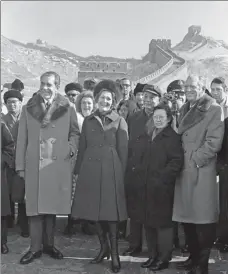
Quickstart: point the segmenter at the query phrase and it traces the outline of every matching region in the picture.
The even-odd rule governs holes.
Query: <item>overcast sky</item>
[[[35,1],[31,2],[21,1],[1,1],[1,34],[9,38],[24,42],[33,42],[38,38],[45,40],[50,44],[55,45],[79,55],[83,56],[96,55],[111,56],[124,58],[129,57],[134,57],[139,58],[147,53],[150,40],[154,39],[170,38],[173,46],[182,40],[190,25],[202,25],[202,34],[221,40],[228,42],[228,2],[216,1],[188,1],[169,1],[165,2],[153,1],[96,1],[92,2],[88,1],[74,1],[70,2],[66,1]]]

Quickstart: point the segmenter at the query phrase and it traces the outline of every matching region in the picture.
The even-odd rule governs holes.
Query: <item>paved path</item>
[[[110,261],[105,261],[99,265],[92,265],[88,262],[98,253],[99,245],[96,236],[88,236],[84,235],[79,232],[71,237],[65,237],[62,233],[65,223],[62,219],[58,224],[58,230],[56,234],[56,246],[64,253],[64,259],[59,261],[51,258],[46,255],[44,255],[39,259],[28,265],[21,265],[18,263],[22,255],[27,251],[29,244],[29,239],[22,238],[18,234],[18,229],[13,229],[9,231],[8,244],[10,251],[7,255],[2,255],[1,274],[15,274],[19,273],[24,274],[98,274],[107,274],[111,273],[110,268]],[[140,268],[140,262],[146,261],[146,252],[141,258],[125,257],[121,257],[121,262],[122,268],[120,274],[142,274],[151,273],[150,271]],[[228,273],[228,254],[224,255],[220,254],[217,250],[213,250],[211,255],[210,264],[210,274]],[[163,274],[172,274],[183,273],[185,272],[175,270],[175,261],[182,260],[184,259],[179,252],[175,252],[174,255],[173,260],[170,265],[170,269],[160,272]],[[124,241],[120,241],[119,247],[120,249],[120,253],[127,247],[127,243]]]

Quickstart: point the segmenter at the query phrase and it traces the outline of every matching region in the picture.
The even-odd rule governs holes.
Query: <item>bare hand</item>
[[[25,171],[18,171],[19,178],[20,177],[24,179],[25,177]]]

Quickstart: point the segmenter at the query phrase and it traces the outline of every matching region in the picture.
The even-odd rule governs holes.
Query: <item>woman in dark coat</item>
[[[228,118],[226,118],[225,121],[225,130],[223,142],[221,151],[218,154],[218,170],[219,176],[220,190],[219,188],[220,196],[220,215],[219,222],[221,226],[227,227],[228,221]],[[223,252],[228,252],[228,230],[226,234],[223,238],[224,239],[220,239],[220,251]]]
[[[126,220],[127,218],[124,187],[124,175],[128,151],[128,132],[127,125],[123,117],[120,117],[113,109],[120,96],[118,89],[113,81],[109,80],[103,80],[95,87],[94,94],[98,107],[96,111],[85,119],[83,124],[75,170],[78,177],[72,209],[72,217],[93,221],[97,222],[98,235],[101,246],[100,252],[96,258],[91,263],[100,263],[105,257],[109,258],[111,252],[112,262],[112,269],[115,274],[120,270],[120,264],[118,252],[117,234],[118,222]],[[109,250],[107,235],[109,238],[111,246],[111,250]]]
[[[138,194],[141,198],[141,204],[135,205],[138,210],[138,218],[145,227],[148,249],[150,254],[148,261],[142,264],[142,267],[149,268],[154,271],[162,270],[168,267],[173,245],[172,215],[175,181],[183,165],[183,157],[184,153],[182,148],[180,136],[171,128],[172,118],[172,111],[167,105],[161,104],[154,108],[152,120],[148,120],[155,125],[143,135],[140,136],[139,141],[142,146],[142,155],[138,159],[138,163],[136,167],[136,171],[138,182]]]
[[[7,240],[7,221],[6,217],[10,215],[11,215],[10,201],[8,184],[7,181],[6,176],[6,172],[7,166],[11,168],[13,167],[14,163],[14,143],[13,138],[9,130],[6,125],[2,120],[1,123],[1,253],[4,254],[8,253]]]

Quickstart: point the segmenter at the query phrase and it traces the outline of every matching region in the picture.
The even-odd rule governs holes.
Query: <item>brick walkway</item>
[[[92,265],[88,262],[98,253],[99,245],[96,236],[86,236],[78,232],[73,237],[67,237],[62,234],[66,220],[60,220],[58,223],[58,230],[56,234],[56,246],[61,250],[64,255],[64,259],[59,261],[51,258],[46,255],[44,255],[39,259],[28,265],[20,265],[19,261],[22,255],[27,251],[29,244],[29,239],[24,239],[18,235],[18,229],[13,229],[9,231],[8,244],[10,251],[7,255],[2,255],[1,266],[1,274],[15,274],[19,273],[24,274],[98,274],[106,274],[111,273],[110,268],[110,262],[106,261],[99,265]],[[146,261],[146,254],[140,258],[126,257],[121,257],[121,262],[122,268],[120,274],[143,274],[150,273],[150,271],[140,268],[140,262]],[[210,264],[210,274],[228,273],[228,254],[224,255],[220,254],[217,250],[213,250],[211,255]],[[175,269],[175,262],[179,260],[184,260],[180,253],[175,252],[169,269],[162,271],[162,274],[169,274],[184,273]],[[120,246],[120,254],[127,247],[127,243],[124,241],[120,241],[119,248]]]

